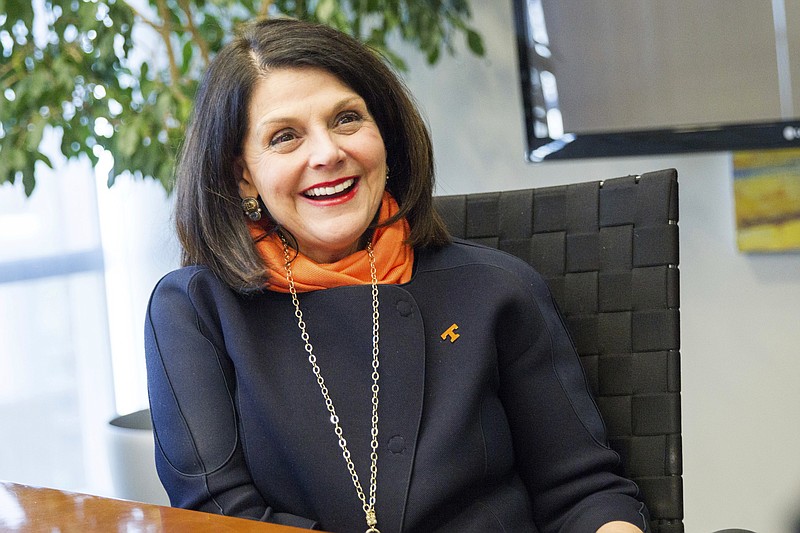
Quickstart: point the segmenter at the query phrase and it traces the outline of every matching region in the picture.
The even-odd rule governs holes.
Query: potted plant
[[[468,0],[0,0],[0,184],[21,181],[28,196],[36,185],[36,162],[53,167],[48,157],[39,149],[45,128],[53,127],[61,134],[60,149],[66,158],[87,157],[95,166],[103,153],[110,153],[114,164],[108,174],[109,186],[122,172],[158,180],[170,191],[175,158],[199,79],[210,58],[231,36],[238,25],[253,18],[287,16],[322,22],[354,35],[379,51],[402,71],[404,63],[392,46],[404,42],[418,48],[433,65],[444,51],[453,52],[455,39],[465,38],[470,51],[481,56],[484,52],[481,36],[469,25],[471,16]]]

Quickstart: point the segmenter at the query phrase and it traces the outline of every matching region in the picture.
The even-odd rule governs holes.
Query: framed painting
[[[738,249],[744,252],[777,252],[800,251],[800,149],[749,151],[733,152],[735,213]]]

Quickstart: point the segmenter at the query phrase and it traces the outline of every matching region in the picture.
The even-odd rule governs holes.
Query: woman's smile
[[[317,184],[303,191],[302,194],[308,198],[318,202],[335,200],[336,201],[347,201],[355,192],[358,177],[347,177],[330,182]]]

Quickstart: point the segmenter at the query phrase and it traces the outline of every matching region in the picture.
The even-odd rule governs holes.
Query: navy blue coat
[[[609,520],[626,520],[645,530],[647,510],[637,499],[636,485],[616,474],[620,457],[607,447],[604,424],[591,396],[574,347],[543,279],[524,262],[498,251],[459,241],[436,251],[416,251],[414,278],[404,285],[380,285],[380,386],[377,515],[381,532],[592,532]],[[145,324],[149,392],[156,439],[156,458],[159,474],[174,506],[341,533],[366,530],[364,516],[305,351],[289,295],[271,292],[248,296],[232,291],[204,267],[187,267],[166,275],[154,290]],[[318,362],[337,411],[364,490],[368,491],[371,405],[372,315],[370,286],[360,285],[299,294],[300,303]]]

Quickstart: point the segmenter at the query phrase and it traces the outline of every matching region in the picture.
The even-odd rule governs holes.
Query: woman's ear
[[[234,170],[236,174],[238,182],[239,194],[242,199],[250,197],[258,197],[258,191],[253,181],[252,176],[242,158],[237,158]]]

